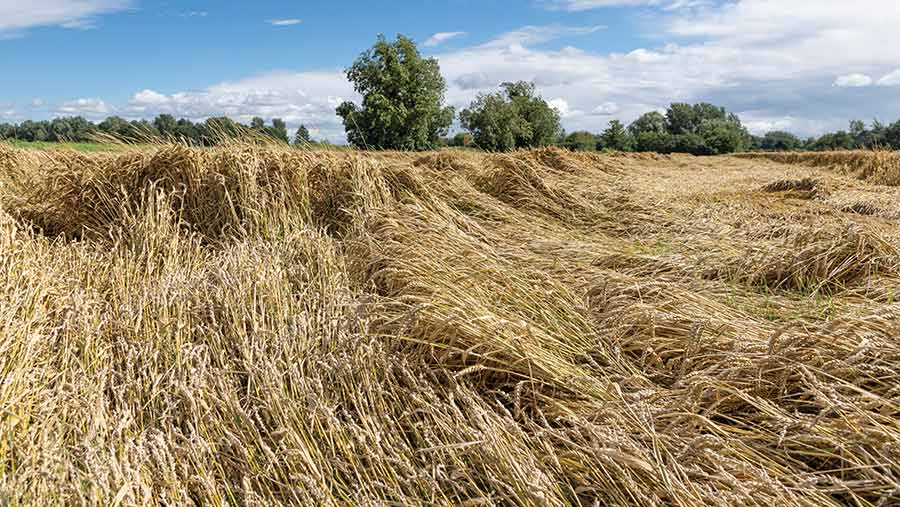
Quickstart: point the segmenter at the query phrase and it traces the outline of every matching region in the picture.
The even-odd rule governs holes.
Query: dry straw
[[[820,184],[780,185],[810,177],[836,193],[847,182],[831,172],[730,158],[576,155],[553,149],[500,155],[461,152],[372,154],[232,143],[212,150],[170,145],[112,155],[30,152],[0,147],[0,489],[8,505],[142,505],[787,506],[887,506],[900,504],[900,349],[897,300],[898,227],[879,218],[831,207],[817,195],[796,196]],[[891,156],[827,154],[778,158],[779,163],[842,166],[878,184],[894,176]]]

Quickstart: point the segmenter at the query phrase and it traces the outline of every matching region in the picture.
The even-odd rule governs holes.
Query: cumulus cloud
[[[359,99],[341,72],[272,72],[237,81],[220,83],[199,91],[185,91],[167,94],[152,90],[145,90],[135,93],[121,112],[127,117],[150,117],[165,113],[198,121],[214,116],[225,115],[247,124],[255,116],[266,118],[282,118],[292,130],[304,123],[312,131],[334,142],[343,141],[341,120],[335,114],[336,107],[346,99]]]
[[[0,0],[0,37],[20,35],[29,28],[45,26],[57,26],[84,29],[93,27],[97,16],[126,9],[132,4],[131,0],[42,0],[33,2],[18,0]]]
[[[109,106],[106,102],[98,98],[81,98],[74,100],[65,102],[58,107],[56,114],[60,116],[69,116],[78,115],[93,119],[105,116],[114,112],[113,108]]]
[[[851,74],[843,75],[837,77],[834,83],[834,86],[839,87],[864,87],[872,85],[873,81],[871,77],[867,75],[858,73]]]
[[[292,26],[297,25],[302,23],[302,20],[293,18],[286,19],[276,19],[268,20],[268,23],[274,26]]]
[[[436,33],[427,39],[423,44],[424,47],[435,47],[446,42],[450,40],[468,35],[467,32],[462,32],[459,31],[455,32],[442,32]]]

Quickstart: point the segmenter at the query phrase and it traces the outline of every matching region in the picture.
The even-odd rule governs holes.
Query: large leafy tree
[[[483,149],[494,151],[507,151],[512,149],[551,145],[556,143],[562,134],[559,113],[537,94],[533,83],[524,82],[502,83],[500,92],[478,95],[471,105],[460,114],[462,126],[472,134],[475,145]]]
[[[344,102],[337,109],[337,113],[343,120],[348,141],[356,147],[370,149],[424,150],[436,147],[453,122],[454,110],[443,105],[446,86],[436,59],[422,57],[413,41],[399,34],[393,43],[380,36],[374,46],[362,54],[346,72],[348,78],[363,98],[361,106],[351,102]]]

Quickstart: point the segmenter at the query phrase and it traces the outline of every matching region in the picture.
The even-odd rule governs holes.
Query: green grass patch
[[[112,152],[121,151],[129,147],[128,146],[111,143],[82,143],[68,142],[64,143],[35,141],[35,142],[16,140],[9,140],[5,142],[17,148],[32,149],[45,151],[56,150],[71,150],[88,153],[103,152]]]

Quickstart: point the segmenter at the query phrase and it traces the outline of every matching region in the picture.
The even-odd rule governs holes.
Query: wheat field
[[[553,149],[497,154],[469,152],[361,153],[233,144],[211,150],[169,145],[118,153],[38,152],[0,146],[0,495],[2,505],[195,506],[321,505],[326,506],[900,506],[900,188],[892,154],[723,157],[575,154]]]

